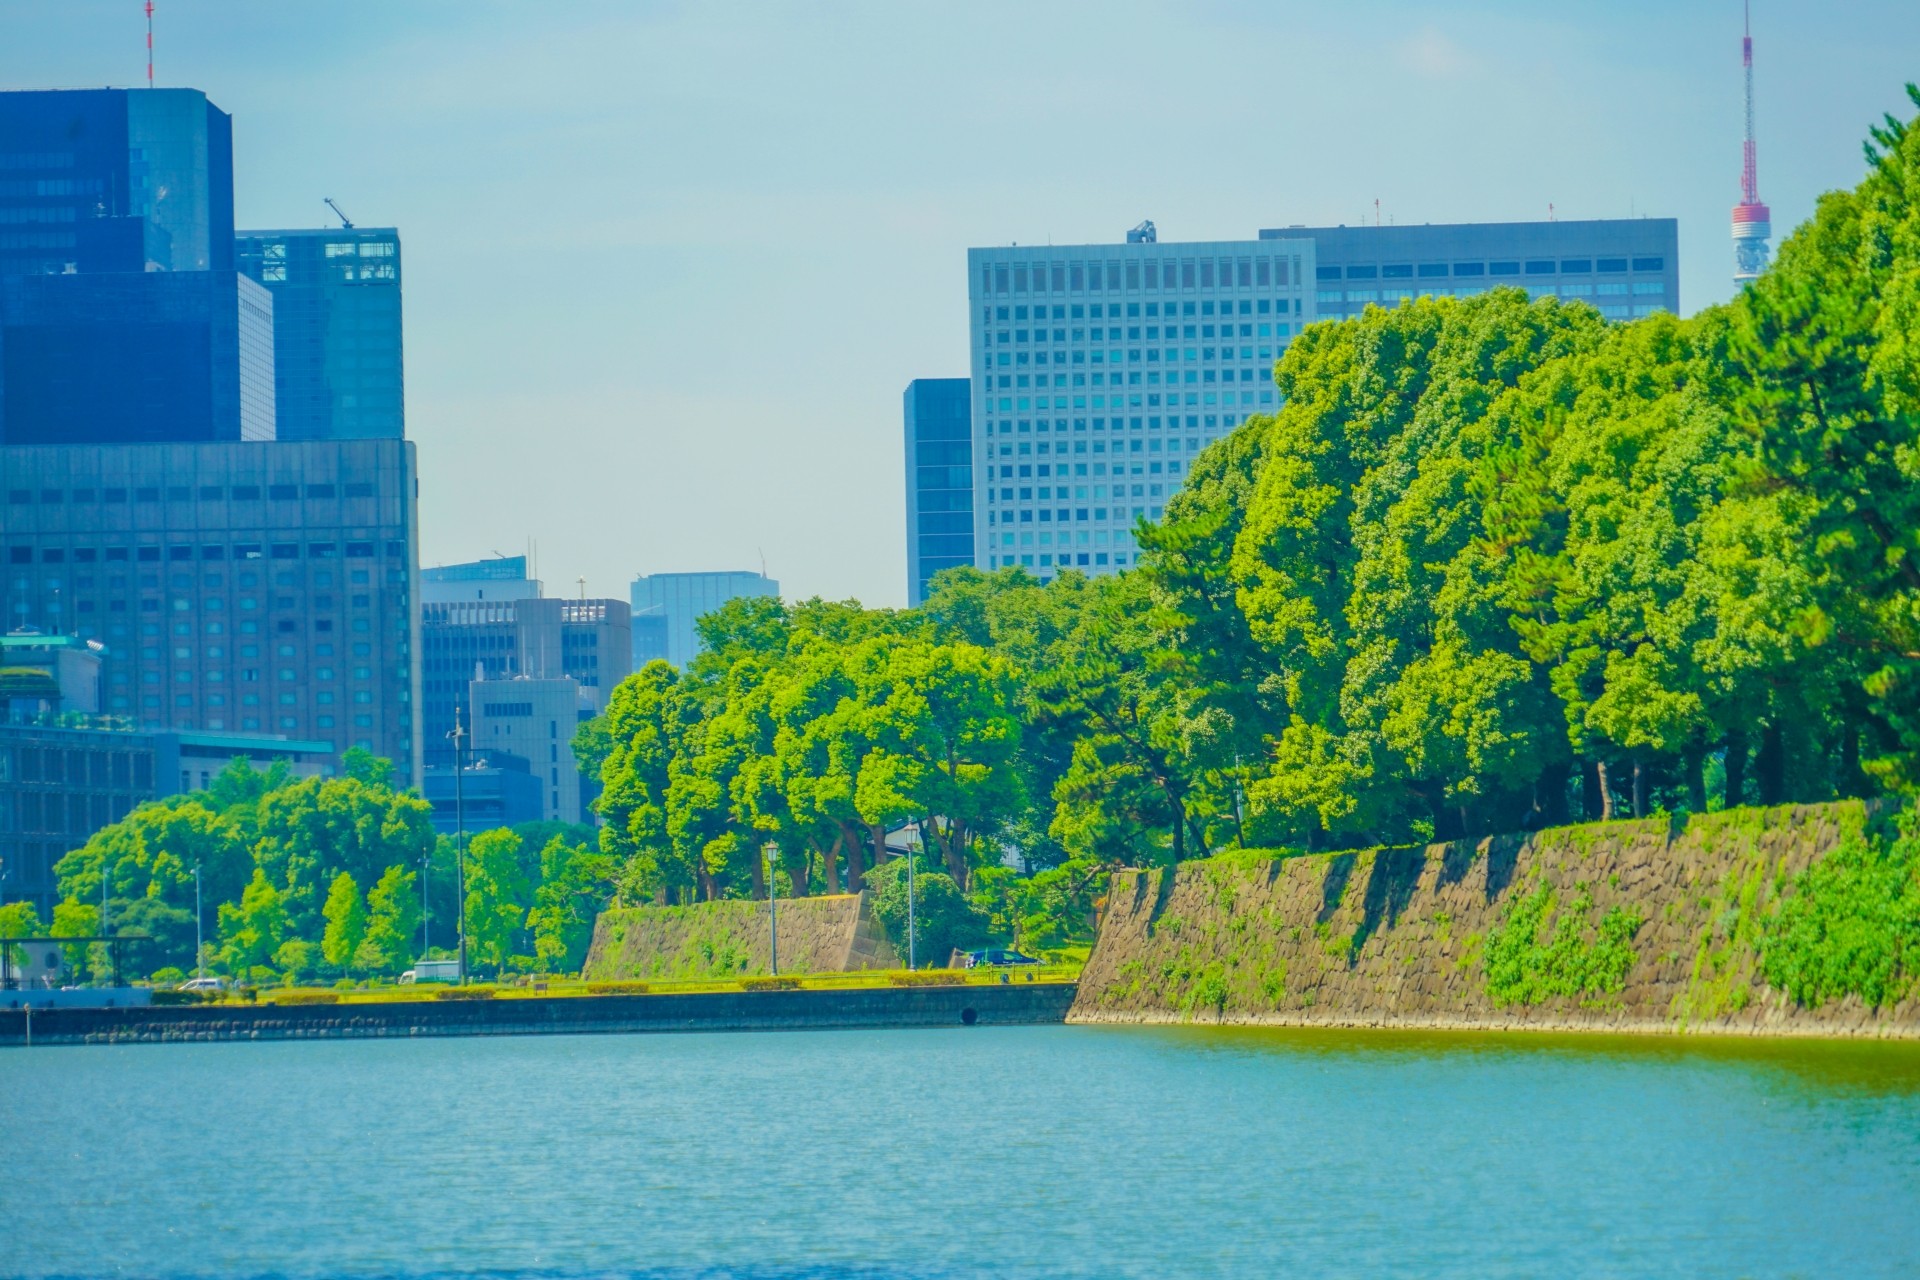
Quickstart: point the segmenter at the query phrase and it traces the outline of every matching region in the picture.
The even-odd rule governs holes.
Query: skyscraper
[[[0,93],[0,341],[0,445],[258,440],[274,438],[272,298],[233,270],[231,119],[195,90],[101,90]]]
[[[695,626],[698,619],[732,599],[743,597],[779,597],[780,583],[768,577],[748,571],[698,573],[665,573],[637,576],[631,585],[633,669],[637,670],[652,660],[664,660],[682,670],[703,650]]]
[[[238,269],[273,295],[274,357],[278,438],[285,440],[373,438],[400,438],[404,433],[401,253],[398,232],[391,228],[342,227],[338,229],[241,231],[235,247]]]
[[[971,406],[971,388],[967,378],[915,379],[904,391],[904,438],[906,465],[908,579],[910,604],[918,606],[925,598],[929,579],[942,569],[973,564]]]

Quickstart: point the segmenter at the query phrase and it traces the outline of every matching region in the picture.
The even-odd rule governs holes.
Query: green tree
[[[380,974],[392,974],[408,966],[418,947],[421,910],[417,874],[398,865],[388,867],[367,896],[367,921],[364,936],[357,949],[354,963],[361,969]]]
[[[343,870],[333,881],[323,908],[326,923],[321,945],[322,956],[328,965],[343,972],[355,967],[368,927],[367,909],[354,878]]]
[[[502,970],[521,951],[531,892],[519,861],[522,839],[508,828],[485,831],[472,838],[468,850],[466,917],[470,964],[481,970]]]
[[[946,968],[953,951],[981,946],[986,940],[987,916],[960,891],[952,877],[921,862],[916,865],[913,888],[912,918],[915,962],[920,967]],[[905,858],[896,858],[871,872],[872,909],[903,964],[908,960],[909,909]]]
[[[256,968],[270,965],[286,939],[289,920],[280,893],[269,880],[264,870],[257,867],[237,903],[222,903],[218,912],[221,962],[229,972],[245,976]]]
[[[599,912],[610,905],[615,888],[615,870],[612,858],[586,842],[570,842],[556,833],[540,851],[541,875],[527,923],[532,932],[534,953],[543,969],[550,972],[578,972],[583,964]]]

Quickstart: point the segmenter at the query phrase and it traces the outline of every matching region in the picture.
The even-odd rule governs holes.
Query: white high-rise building
[[[1276,407],[1270,370],[1287,341],[1314,318],[1315,244],[1310,238],[1162,245],[1145,222],[1119,244],[969,250],[976,563],[987,570],[1017,564],[1045,579],[1067,566],[1093,575],[1128,566],[1137,556],[1130,530],[1138,517],[1157,520],[1200,450],[1254,413]]]

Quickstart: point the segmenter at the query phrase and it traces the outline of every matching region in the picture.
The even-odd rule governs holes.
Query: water
[[[670,1277],[1437,1276],[1909,1276],[1920,1274],[1920,1046],[1053,1027],[955,1030],[51,1048],[0,1053],[0,1275],[276,1276],[631,1275]]]

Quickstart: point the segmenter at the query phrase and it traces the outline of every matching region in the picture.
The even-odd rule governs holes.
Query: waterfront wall
[[[1920,995],[1875,1010],[1855,995],[1805,1007],[1767,984],[1760,955],[1769,920],[1805,868],[1888,821],[1857,801],[1575,827],[1420,848],[1282,858],[1230,856],[1158,871],[1115,874],[1100,932],[1069,1020],[1077,1022],[1216,1022],[1250,1024],[1566,1030],[1675,1031],[1838,1036],[1920,1037]]]
[[[652,906],[607,909],[599,916],[582,973],[590,980],[674,980],[766,974],[771,966],[769,907],[766,901],[724,900],[678,907]],[[785,973],[818,973],[901,967],[871,911],[867,893],[782,899],[778,904],[780,969]]]
[[[437,1036],[854,1029],[1056,1024],[1064,1021],[1074,993],[1071,983],[1017,983],[1004,986],[937,986],[587,997],[518,997],[487,1000],[298,1005],[163,1006],[132,1009],[57,1009],[32,1012],[0,1010],[0,1046],[351,1038],[399,1038]]]

